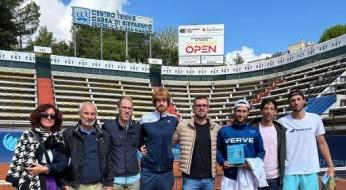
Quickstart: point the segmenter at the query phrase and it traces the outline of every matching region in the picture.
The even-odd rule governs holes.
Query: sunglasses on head
[[[57,116],[54,114],[49,114],[45,112],[42,112],[41,115],[42,118],[46,119],[50,118],[51,119],[56,119]]]

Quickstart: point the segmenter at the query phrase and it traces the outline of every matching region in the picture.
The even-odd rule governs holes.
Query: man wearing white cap
[[[238,170],[247,171],[250,169],[249,164],[243,160],[250,158],[259,158],[263,160],[265,152],[264,150],[262,138],[258,129],[253,127],[247,123],[247,119],[249,114],[250,106],[246,100],[242,99],[236,102],[234,108],[234,121],[232,125],[227,125],[219,130],[217,138],[217,160],[220,165],[223,166],[224,171],[224,175],[222,179],[221,186],[221,190],[233,189],[239,181],[238,174]],[[256,184],[253,184],[251,189],[255,189]],[[236,154],[232,154],[232,152],[236,152]],[[243,155],[238,157],[237,155]]]

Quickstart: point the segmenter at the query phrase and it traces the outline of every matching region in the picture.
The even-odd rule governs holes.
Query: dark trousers
[[[174,176],[172,171],[162,173],[158,173],[147,170],[144,168],[142,168],[141,173],[140,186],[140,190],[171,190],[173,186],[174,182]]]
[[[282,189],[280,183],[280,178],[276,178],[274,179],[267,179],[267,180],[269,187],[258,188],[260,189],[258,190],[280,190]]]

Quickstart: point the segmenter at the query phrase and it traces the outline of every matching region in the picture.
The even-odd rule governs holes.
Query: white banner
[[[69,66],[76,67],[80,67],[96,69],[116,70],[123,71],[137,72],[144,73],[149,73],[149,65],[147,64],[130,63],[113,61],[99,60],[82,58],[72,57],[63,56],[51,55],[51,64],[54,65]]]
[[[179,59],[179,65],[197,65],[201,63],[201,57],[199,56],[180,56]]]
[[[223,58],[224,52],[224,24],[216,24],[214,25],[195,25],[179,26],[179,64],[186,64],[186,57],[193,56],[222,56]],[[219,63],[220,59],[216,59],[217,63],[219,64],[223,63],[223,59]],[[204,58],[200,58],[200,60],[197,64],[203,64],[201,61]],[[205,64],[209,64],[206,61]],[[214,64],[216,63],[211,63]]]
[[[51,47],[36,46],[34,46],[34,52],[37,53],[44,53],[51,54],[52,52]]]
[[[148,63],[151,64],[162,65],[162,59],[148,58]]]
[[[0,60],[16,61],[21,62],[26,62],[35,63],[35,55],[34,53],[20,52],[10,51],[0,50]]]
[[[202,56],[201,63],[204,65],[213,65],[223,63],[224,59],[224,56]]]

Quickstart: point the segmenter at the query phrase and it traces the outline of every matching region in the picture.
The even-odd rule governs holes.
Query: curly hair
[[[154,88],[152,97],[152,101],[154,108],[156,104],[156,100],[167,100],[168,107],[170,104],[170,95],[169,91],[165,88],[159,87],[155,88]]]
[[[41,121],[41,113],[44,112],[45,112],[50,109],[53,109],[55,113],[56,117],[54,125],[51,130],[54,132],[59,131],[61,128],[63,119],[62,118],[62,114],[54,105],[50,104],[44,104],[40,105],[31,113],[30,118],[31,127],[34,128],[42,126],[41,125],[40,119]]]

